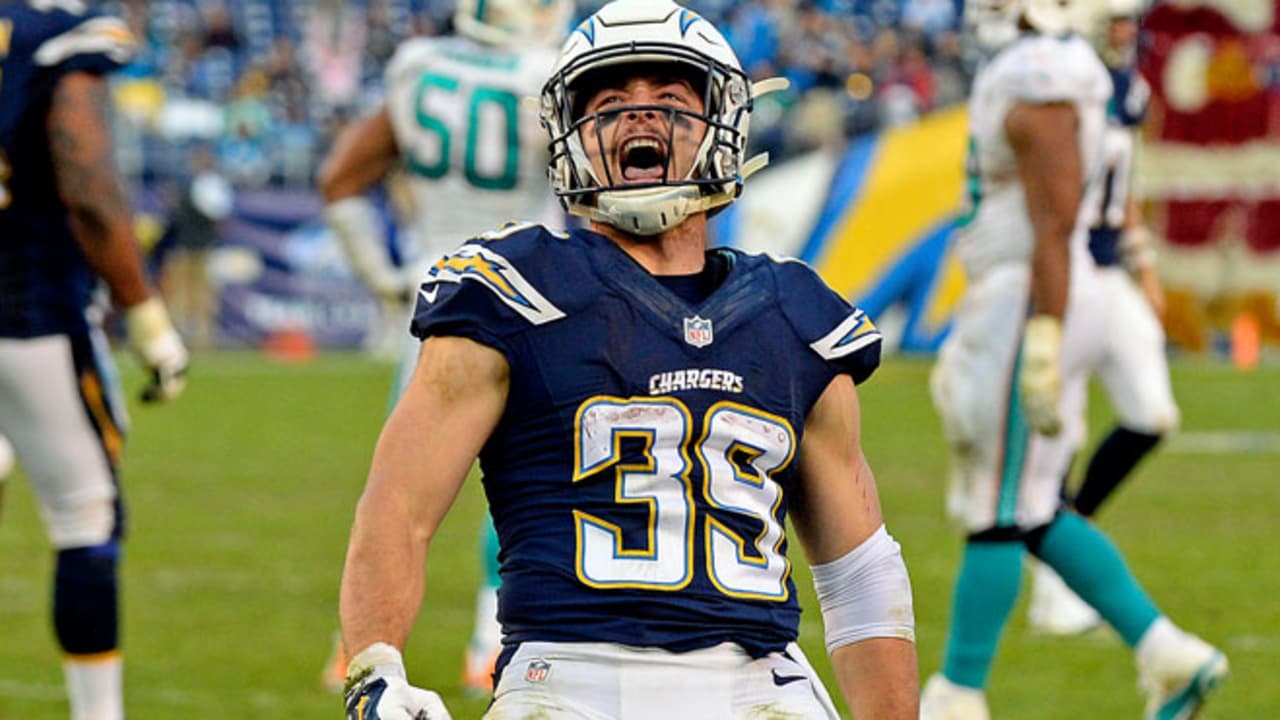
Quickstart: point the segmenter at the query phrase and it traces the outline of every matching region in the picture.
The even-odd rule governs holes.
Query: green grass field
[[[301,365],[280,364],[247,353],[198,356],[187,396],[171,408],[136,407],[125,475],[131,532],[124,565],[128,702],[131,720],[341,717],[338,699],[320,690],[318,678],[336,626],[336,595],[349,524],[385,406],[390,367],[358,356],[326,355]],[[1280,718],[1280,568],[1280,447],[1280,368],[1242,375],[1224,366],[1186,363],[1175,366],[1175,382],[1187,432],[1150,459],[1101,518],[1161,606],[1176,620],[1225,649],[1234,674],[1201,720]],[[939,667],[960,540],[943,515],[945,454],[926,388],[927,361],[893,358],[862,391],[865,445],[878,479],[890,528],[904,547],[915,587],[922,678]],[[1028,634],[1021,605],[1005,635],[989,692],[994,716],[1000,720],[1139,718],[1142,705],[1129,652],[1111,634],[1056,640]],[[9,482],[0,530],[0,719],[61,720],[68,716],[47,611],[51,557],[27,484]],[[474,540],[483,506],[477,483],[471,483],[441,531],[428,571],[428,597],[406,656],[413,681],[441,692],[458,719],[479,718],[485,703],[463,697],[457,685],[478,573]],[[801,642],[826,673],[820,626],[806,572],[795,575],[806,608]],[[1228,431],[1227,444],[1258,432],[1249,451],[1206,452],[1201,441],[1207,431]],[[1108,410],[1094,402],[1094,432],[1104,429]],[[125,372],[130,391],[138,387],[137,373]]]

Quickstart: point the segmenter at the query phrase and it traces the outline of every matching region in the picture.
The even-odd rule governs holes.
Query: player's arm
[[[1062,322],[1067,304],[1070,267],[1070,239],[1075,226],[1083,185],[1083,171],[1077,136],[1078,118],[1073,105],[1063,102],[1037,104],[1021,102],[1014,105],[1005,117],[1004,130],[1014,153],[1034,239],[1031,264],[1030,296],[1032,316],[1027,323],[1024,333],[1019,384],[1028,421],[1038,432],[1053,436],[1062,429],[1057,407]]]
[[[1146,227],[1140,205],[1136,198],[1130,196],[1127,203],[1125,224],[1121,239],[1121,250],[1124,263],[1146,298],[1157,318],[1163,318],[1165,311],[1165,295],[1156,267],[1156,255],[1150,230]]]
[[[424,590],[424,565],[432,538],[463,484],[478,453],[503,413],[508,390],[509,367],[498,351],[464,338],[434,337],[426,340],[408,387],[388,419],[377,442],[365,489],[357,507],[341,583],[340,614],[344,643],[352,658],[348,683],[355,688],[348,702],[359,702],[370,680],[403,686],[404,672],[399,656],[418,613]],[[395,693],[381,695],[382,718],[394,716],[386,703],[398,701]],[[415,699],[402,699],[412,717]]]
[[[1070,251],[1070,238],[1075,227],[1083,185],[1083,172],[1077,137],[1077,115],[1072,104],[1059,102],[1039,104],[1015,103],[1004,119],[1005,132],[1015,156],[1020,181],[1024,190],[1027,210],[1034,235],[1032,262],[1031,299],[1034,313],[1049,315],[1061,320],[1065,312],[1068,290]]]
[[[101,76],[79,72],[63,76],[54,89],[48,119],[51,158],[58,188],[76,238],[91,269],[105,281],[117,306],[127,308],[141,303],[152,294],[143,269],[143,264],[133,233],[131,208],[115,169],[110,133],[106,116],[107,83]]]
[[[916,720],[918,716],[918,672],[911,587],[899,548],[884,529],[876,485],[860,444],[860,411],[854,383],[847,375],[838,375],[827,387],[808,417],[799,455],[800,482],[791,504],[793,524],[813,571],[825,625],[828,652],[841,690],[854,717],[863,720]]]
[[[400,298],[410,289],[407,283],[390,263],[381,219],[365,193],[389,173],[399,153],[387,107],[383,105],[379,110],[347,125],[339,134],[319,171],[318,185],[325,202],[325,219],[339,239],[355,272],[372,291],[383,297]]]
[[[143,261],[133,234],[131,210],[114,165],[111,138],[106,113],[107,82],[100,76],[85,72],[73,72],[61,77],[54,89],[47,119],[50,153],[59,194],[68,213],[71,229],[91,270],[106,282],[116,306],[125,310],[125,318],[131,345],[152,372],[151,382],[144,391],[143,400],[162,400],[174,397],[182,390],[188,359],[186,350],[171,322],[162,301],[154,294],[143,269]]]

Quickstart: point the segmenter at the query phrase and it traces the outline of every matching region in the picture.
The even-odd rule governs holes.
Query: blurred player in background
[[[421,342],[406,331],[418,287],[432,264],[463,241],[492,226],[495,220],[524,220],[559,225],[563,216],[548,184],[546,140],[535,111],[524,106],[523,98],[536,97],[555,60],[555,46],[566,32],[573,6],[568,0],[461,0],[454,15],[455,37],[410,39],[398,49],[386,72],[386,102],[376,112],[348,126],[338,138],[321,171],[320,186],[326,203],[325,218],[340,240],[356,273],[373,292],[404,311],[403,352],[391,403],[400,396],[416,362]],[[497,538],[486,517],[480,541],[486,576],[477,594],[474,632],[466,654],[463,681],[467,688],[488,693],[493,665],[501,642],[501,629],[496,620]],[[403,268],[392,265],[381,219],[366,192],[403,163],[417,214],[409,230],[419,244],[414,253],[419,261]],[[340,690],[346,674],[345,654],[339,643],[324,673],[327,686]]]
[[[542,96],[542,117],[552,137],[552,183],[573,213],[590,218],[592,229],[562,233],[532,224],[515,225],[471,241],[436,265],[420,291],[412,331],[425,340],[415,373],[381,434],[354,525],[343,577],[341,612],[345,641],[351,650],[347,718],[449,718],[438,694],[409,685],[401,654],[423,597],[423,564],[435,532],[478,457],[503,551],[500,608],[505,643],[490,718],[837,718],[824,686],[796,644],[799,614],[784,530],[788,511],[812,567],[835,675],[855,717],[916,720],[918,699],[910,585],[899,547],[884,528],[874,480],[860,448],[856,389],[878,366],[881,341],[875,326],[802,263],[724,249],[707,251],[707,213],[731,203],[764,158],[744,159],[754,91],[722,34],[698,15],[664,0],[620,0],[605,6],[571,33]],[[756,92],[786,85],[765,81]]]
[[[970,0],[965,13],[979,43],[993,51],[975,77],[970,104],[969,212],[958,231],[956,247],[970,282],[952,330],[941,351],[930,383],[952,453],[952,477],[947,507],[968,532],[955,588],[950,631],[941,673],[929,679],[922,697],[922,717],[928,720],[989,717],[984,692],[1000,636],[1019,592],[1026,550],[1051,567],[1116,630],[1135,653],[1149,718],[1189,718],[1228,671],[1224,655],[1164,617],[1128,569],[1117,549],[1095,526],[1062,503],[1059,490],[1071,448],[1052,439],[1062,431],[1059,385],[1067,398],[1083,392],[1089,369],[1078,352],[1063,354],[1062,347],[1094,347],[1089,326],[1110,312],[1088,249],[1085,198],[1099,197],[1110,77],[1091,44],[1071,30],[1089,31],[1094,16],[1088,3],[1053,0]]]
[[[1131,194],[1137,129],[1145,115],[1151,90],[1136,69],[1139,22],[1143,7],[1141,0],[1105,0],[1105,16],[1098,39],[1099,52],[1111,76],[1114,92],[1108,107],[1108,122],[1103,139],[1103,177],[1083,203],[1083,221],[1089,228],[1089,252],[1097,268],[1093,290],[1105,311],[1081,318],[1091,342],[1066,344],[1064,365],[1082,365],[1099,376],[1118,418],[1118,424],[1097,447],[1070,502],[1078,514],[1091,518],[1109,496],[1165,434],[1176,428],[1180,415],[1173,396],[1161,320],[1165,300],[1155,265],[1155,254],[1138,202]],[[1102,621],[1095,610],[1068,589],[1057,575],[1042,563],[1036,563],[1028,619],[1032,628],[1051,634],[1074,634],[1093,628]],[[1052,442],[1066,444],[1062,452],[1072,456],[1086,441],[1085,408],[1087,387],[1082,383],[1062,398],[1063,433]]]
[[[124,22],[85,11],[81,2],[0,2],[0,433],[9,438],[37,496],[43,520],[56,553],[52,610],[55,633],[62,650],[72,720],[118,720],[124,717],[118,605],[118,564],[125,527],[118,478],[126,419],[106,339],[100,328],[102,312],[91,300],[98,278],[105,282],[115,306],[123,311],[129,344],[152,373],[143,400],[167,400],[182,391],[188,353],[146,276],[133,233],[130,207],[115,170],[106,113],[107,86],[103,75],[128,62],[136,46]]]

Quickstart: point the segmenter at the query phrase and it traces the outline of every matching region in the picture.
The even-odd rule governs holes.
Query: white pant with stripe
[[[0,433],[11,441],[20,464],[34,488],[51,542],[59,549],[99,545],[107,541],[119,530],[116,504],[118,493],[115,470],[121,452],[126,421],[118,391],[118,384],[104,338],[97,332],[90,336],[55,335],[32,338],[0,338]]]

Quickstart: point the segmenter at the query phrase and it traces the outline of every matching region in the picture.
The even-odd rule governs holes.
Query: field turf
[[[198,355],[187,396],[170,408],[132,407],[133,428],[124,478],[131,511],[124,569],[126,683],[130,720],[289,718],[341,718],[340,701],[320,688],[319,673],[336,627],[336,595],[348,528],[386,403],[391,367],[359,356],[332,353],[303,364],[284,364],[253,354]],[[1237,720],[1280,717],[1280,497],[1280,367],[1241,374],[1223,365],[1183,362],[1174,367],[1176,391],[1184,413],[1184,433],[1159,451],[1103,512],[1102,521],[1158,602],[1174,619],[1227,651],[1234,673],[1200,720]],[[890,529],[903,545],[914,584],[922,678],[939,667],[960,540],[944,516],[945,454],[926,388],[928,360],[894,358],[861,390],[866,451],[877,476]],[[1021,603],[1003,639],[989,694],[996,720],[1139,719],[1142,703],[1129,653],[1109,631],[1067,640],[1030,635]],[[0,527],[0,719],[63,720],[68,716],[47,612],[52,555],[39,523],[30,489],[20,475],[7,485]],[[427,602],[406,654],[412,680],[441,692],[457,719],[479,718],[486,702],[463,697],[458,682],[479,571],[475,539],[483,505],[477,483],[469,483],[436,542],[429,565]],[[802,643],[823,672],[827,672],[808,574],[800,567],[795,576],[805,607]],[[1104,430],[1109,412],[1096,396],[1091,412],[1094,436]],[[129,358],[121,358],[127,389],[135,392],[141,380]]]

